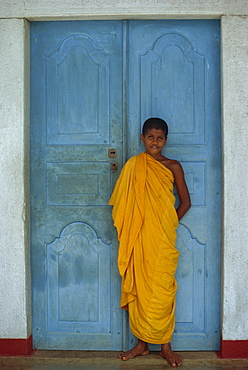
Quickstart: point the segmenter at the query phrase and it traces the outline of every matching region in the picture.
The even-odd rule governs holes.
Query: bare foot
[[[181,365],[183,361],[183,359],[178,355],[172,351],[170,343],[166,343],[166,344],[161,345],[161,350],[160,355],[166,359],[170,365],[172,367],[176,367]]]
[[[118,357],[124,361],[126,361],[133,358],[137,356],[146,355],[150,354],[149,353],[149,350],[146,342],[144,342],[140,340],[138,340],[138,344],[133,348],[130,350],[126,352],[121,353]]]

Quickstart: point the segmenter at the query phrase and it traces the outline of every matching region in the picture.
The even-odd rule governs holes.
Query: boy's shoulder
[[[174,173],[178,171],[181,171],[182,169],[182,167],[180,163],[176,160],[167,158],[168,157],[164,157],[162,161],[161,159],[161,163],[170,170]]]
[[[127,160],[124,164],[123,169],[124,170],[128,170],[135,167],[137,156],[135,156],[137,155],[133,156],[128,159]]]
[[[137,156],[135,156],[137,155],[133,156],[126,160],[128,161],[125,162],[125,167],[127,165],[131,165],[136,162],[136,160]]]
[[[176,160],[165,157],[163,157],[163,160],[162,158],[161,163],[167,166],[172,166],[174,167],[181,166],[179,162]]]
[[[137,155],[133,155],[135,156],[131,156],[127,161],[127,162],[131,162],[136,161]]]

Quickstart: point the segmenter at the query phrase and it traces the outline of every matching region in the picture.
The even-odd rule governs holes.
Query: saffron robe
[[[175,327],[175,302],[177,285],[174,274],[177,266],[179,253],[176,247],[176,229],[178,225],[178,217],[174,206],[175,200],[173,193],[174,178],[171,171],[144,151],[143,153],[130,158],[126,163],[118,179],[110,200],[109,204],[113,205],[112,213],[114,224],[117,229],[119,243],[118,266],[122,281],[121,307],[129,311],[130,330],[138,338],[148,343],[161,344],[170,342]]]

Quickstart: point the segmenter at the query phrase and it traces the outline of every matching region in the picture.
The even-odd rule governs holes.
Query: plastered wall
[[[223,169],[223,262],[222,335],[224,340],[248,340],[248,316],[247,312],[248,302],[247,284],[248,278],[248,249],[247,245],[248,217],[248,169],[246,156],[248,139],[247,118],[248,74],[247,70],[248,34],[248,4],[246,0],[110,0],[106,1],[100,0],[0,0],[0,155],[0,178],[1,184],[0,207],[1,211],[0,236],[0,338],[27,338],[31,333],[31,304],[29,240],[29,124],[29,21],[59,19],[123,19],[128,18],[141,19],[162,18],[181,19],[221,18],[222,84]]]
[[[248,222],[248,164],[247,160],[248,124],[248,17],[222,17],[222,75],[223,150],[224,165],[223,172],[224,185],[223,246],[223,339],[248,339]]]
[[[30,332],[31,326],[30,291],[29,232],[29,130],[29,30],[28,22],[21,20],[0,19],[0,131],[0,181],[1,185],[0,204],[0,294],[0,338],[26,338]]]
[[[87,18],[108,19],[114,17],[119,19],[128,18],[190,18],[211,18],[218,17],[222,15],[247,15],[247,0],[18,0],[1,0],[0,17],[17,17],[26,18],[30,20],[37,20],[37,18],[46,20],[51,19],[78,19]]]

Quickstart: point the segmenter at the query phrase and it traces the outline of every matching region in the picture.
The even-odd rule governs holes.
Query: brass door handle
[[[109,149],[108,152],[108,157],[111,158],[116,158],[117,155],[116,150],[117,149]]]

